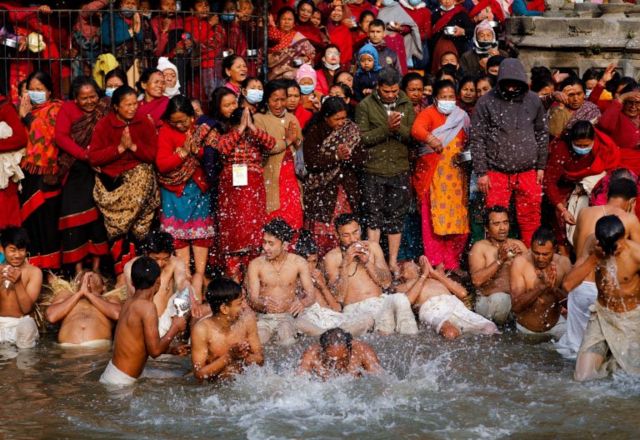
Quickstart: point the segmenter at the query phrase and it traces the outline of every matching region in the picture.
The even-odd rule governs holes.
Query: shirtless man
[[[355,336],[359,336],[372,328],[374,324],[373,318],[369,316],[347,318],[342,312],[342,308],[327,285],[324,274],[318,267],[318,248],[311,235],[306,231],[302,231],[295,246],[296,253],[307,260],[314,286],[315,303],[306,309],[296,319],[296,328],[301,332],[311,336],[319,336],[327,330],[339,327]]]
[[[149,257],[144,256],[136,259],[131,268],[131,278],[135,293],[122,306],[118,322],[116,326],[113,349],[113,357],[100,378],[100,382],[107,385],[120,386],[132,385],[142,373],[147,360],[148,356],[157,357],[166,352],[175,336],[186,329],[186,321],[184,317],[173,316],[171,326],[165,335],[161,338],[158,332],[158,314],[152,299],[159,289],[161,271],[159,265]]]
[[[640,306],[640,244],[627,238],[623,222],[614,215],[608,215],[598,220],[595,226],[596,243],[591,247],[586,264],[594,271],[598,294],[597,300],[592,307],[592,312],[578,353],[574,377],[578,382],[603,377],[612,371],[621,368],[628,373],[636,376],[640,374]]]
[[[71,347],[86,347],[111,346],[112,333],[114,322],[118,320],[121,308],[120,300],[112,297],[108,299],[102,296],[105,292],[105,283],[100,275],[92,271],[82,271],[76,278],[76,285],[80,284],[75,293],[70,290],[64,290],[56,295],[51,305],[47,308],[46,315],[47,320],[53,324],[62,321],[58,336],[58,342],[64,346]]]
[[[0,239],[4,252],[6,263],[0,266],[0,343],[7,342],[15,345],[19,348],[30,348],[34,347],[39,336],[37,326],[34,320],[29,315],[39,295],[42,285],[42,273],[40,269],[28,263],[27,258],[27,248],[29,244],[29,238],[25,229],[12,227],[3,230]]]
[[[191,353],[195,377],[200,380],[209,379],[227,379],[241,373],[245,366],[253,364],[263,365],[263,355],[262,346],[259,339],[256,320],[253,313],[242,313],[243,299],[241,286],[231,279],[214,279],[207,285],[206,300],[212,309],[212,316],[201,320],[193,327],[191,334],[192,353]]]
[[[556,343],[556,348],[559,353],[568,358],[575,358],[581,343],[591,313],[588,308],[596,301],[597,291],[594,274],[585,263],[588,259],[591,246],[594,241],[595,226],[598,220],[606,215],[617,215],[625,226],[627,238],[640,243],[640,224],[634,213],[637,190],[635,182],[626,178],[617,178],[610,181],[607,204],[602,206],[595,206],[582,209],[578,216],[576,228],[574,235],[574,244],[577,260],[573,269],[566,275],[563,287],[568,294],[567,309],[567,329],[565,335]]]
[[[326,254],[324,258],[324,265],[329,281],[329,285],[336,293],[338,301],[344,305],[343,312],[349,320],[369,316],[373,318],[375,330],[385,334],[396,332],[404,334],[414,334],[418,331],[416,322],[407,296],[401,293],[383,294],[383,289],[389,289],[391,282],[391,274],[385,260],[383,252],[378,243],[361,240],[361,228],[353,214],[341,214],[334,222],[340,245]]]
[[[283,220],[278,218],[272,220],[264,227],[263,244],[263,254],[250,262],[247,271],[247,282],[249,297],[249,306],[258,313],[258,330],[261,344],[266,344],[271,338],[276,333],[279,345],[289,345],[295,342],[296,331],[294,318],[315,302],[314,289],[307,262],[300,256],[289,253],[287,249],[293,236],[293,229]],[[297,295],[298,281],[302,287],[302,295]]]
[[[364,373],[376,374],[383,371],[376,354],[372,348],[366,343],[352,339],[352,335],[339,328],[335,328],[326,331],[320,337],[320,343],[310,347],[303,353],[299,369],[299,373],[310,373],[324,379],[334,376],[347,374],[359,377]]]
[[[412,261],[401,263],[401,284],[397,286],[397,290],[406,293],[414,309],[419,310],[420,321],[432,328],[446,339],[454,339],[465,333],[478,334],[490,334],[499,333],[496,325],[491,321],[469,310],[462,301],[467,298],[467,291],[463,286],[447,277],[442,269],[438,270],[433,268],[426,256],[421,256],[419,260],[419,266]]]
[[[520,240],[508,238],[510,229],[508,211],[505,207],[495,206],[487,210],[485,221],[486,239],[476,242],[471,249],[469,255],[469,264],[472,283],[477,289],[478,294],[474,311],[499,325],[505,324],[509,316],[511,309],[510,280],[510,269],[512,261],[517,256],[528,251],[526,247]]]
[[[566,294],[561,287],[564,278],[571,269],[571,263],[567,257],[554,253],[556,242],[554,233],[546,227],[540,227],[533,233],[530,252],[515,258],[511,267],[510,282],[511,286],[512,308],[516,318],[517,329],[524,334],[530,334],[551,335],[557,340],[566,332],[566,319],[560,315],[562,304],[566,299]]]
[[[169,233],[155,230],[149,233],[141,247],[143,255],[148,256],[156,262],[162,271],[160,277],[160,287],[153,299],[159,319],[159,331],[162,338],[171,326],[171,317],[177,313],[173,303],[173,299],[176,293],[186,288],[190,288],[188,277],[188,272],[183,260],[174,255],[174,239]],[[128,262],[123,269],[129,297],[134,291],[131,276],[131,267],[138,257]],[[196,302],[201,302],[196,298]]]

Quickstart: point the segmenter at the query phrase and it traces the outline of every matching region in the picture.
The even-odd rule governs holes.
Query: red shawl
[[[591,165],[582,169],[573,171],[567,170],[565,172],[567,177],[574,181],[578,181],[585,177],[599,174],[605,171],[610,171],[619,167],[621,156],[621,151],[612,139],[601,131],[596,129],[596,135],[592,152],[594,159]]]
[[[468,13],[469,17],[473,19],[476,16],[483,10],[490,7],[495,19],[501,23],[505,21],[504,11],[503,10],[496,0],[480,0],[478,4]]]
[[[443,30],[454,17],[459,13],[466,13],[465,9],[461,5],[456,5],[453,9],[444,13],[438,20],[433,27],[432,35],[437,33]]]

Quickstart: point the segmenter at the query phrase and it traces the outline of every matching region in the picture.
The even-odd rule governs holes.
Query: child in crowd
[[[378,52],[372,44],[367,43],[362,47],[358,53],[358,69],[357,69],[353,84],[355,100],[360,101],[373,92],[377,84],[378,74],[382,68],[379,62],[378,56]]]

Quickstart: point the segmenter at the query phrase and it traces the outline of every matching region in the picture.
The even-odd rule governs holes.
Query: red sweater
[[[15,108],[7,98],[1,95],[0,96],[0,120],[6,123],[11,128],[13,132],[11,136],[4,139],[0,139],[0,152],[8,152],[21,149],[25,147],[27,143],[27,133],[25,128],[21,121]]]
[[[341,23],[337,25],[331,22],[328,23],[327,28],[331,44],[337,46],[340,51],[340,63],[342,68],[346,70],[350,64],[353,57],[353,43],[350,29]]]
[[[430,39],[432,35],[431,11],[428,7],[413,10],[403,7],[405,11],[414,21],[418,27],[421,40]]]
[[[133,143],[137,145],[137,151],[126,150],[122,153],[118,153],[118,146],[121,141],[122,134],[127,124],[116,117],[115,113],[111,112],[97,123],[88,149],[89,161],[93,167],[99,167],[101,172],[112,178],[119,176],[123,172],[130,170],[142,163],[154,163],[157,153],[158,138],[154,124],[146,117],[137,114],[128,125]]]
[[[640,127],[636,126],[630,118],[622,113],[623,104],[614,98],[610,103],[600,118],[598,124],[601,129],[612,137],[618,146],[622,149],[640,149]]]
[[[158,149],[156,159],[156,165],[160,173],[168,173],[178,168],[185,161],[176,152],[177,148],[182,147],[186,140],[187,134],[179,131],[168,125],[163,125],[158,134]],[[202,192],[206,192],[209,187],[206,180],[206,176],[201,166],[199,166],[191,177]],[[186,181],[184,184],[173,186],[163,186],[168,190],[181,196],[186,185]],[[201,148],[197,157],[201,160],[205,149]]]
[[[78,145],[71,137],[71,128],[73,123],[85,114],[75,102],[76,101],[65,101],[61,107],[56,121],[55,134],[55,141],[58,147],[72,156],[77,159],[86,162],[88,159],[88,151],[84,148]]]

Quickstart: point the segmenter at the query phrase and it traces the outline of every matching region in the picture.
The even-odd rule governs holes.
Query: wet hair
[[[288,6],[284,6],[277,11],[276,20],[275,19],[276,25],[279,25],[280,20],[285,13],[290,12],[293,16],[295,21],[296,16],[296,12],[293,8]]]
[[[541,226],[533,233],[532,237],[531,242],[541,246],[549,242],[555,247],[556,243],[556,237],[553,231],[549,228],[545,226]]]
[[[12,245],[19,249],[23,249],[29,247],[30,241],[27,230],[21,227],[8,227],[0,232],[0,243],[3,248]]]
[[[111,103],[112,107],[119,105],[122,100],[128,95],[132,95],[137,96],[136,90],[131,87],[127,85],[124,85],[117,88],[113,93],[111,99]]]
[[[617,242],[626,235],[624,225],[618,217],[614,215],[608,215],[601,218],[596,222],[595,229],[595,236],[605,255],[609,256],[613,255],[617,248]]]
[[[214,90],[211,97],[210,117],[216,121],[222,123],[228,122],[226,118],[221,114],[220,108],[222,101],[226,96],[231,95],[236,96],[234,92],[229,89],[225,87],[219,87]]]
[[[582,81],[585,85],[587,81],[594,80],[599,80],[602,76],[602,72],[599,72],[598,69],[592,67],[592,68],[587,69],[584,73],[582,77]]]
[[[210,307],[213,314],[215,315],[219,313],[222,305],[228,304],[242,296],[242,286],[230,278],[216,278],[209,282],[206,289],[205,298]]]
[[[358,24],[361,24],[364,20],[365,17],[370,16],[374,18],[375,21],[375,14],[370,10],[365,10],[359,15],[358,20]]]
[[[266,83],[264,89],[263,100],[260,107],[260,111],[265,114],[268,109],[268,102],[272,94],[280,90],[284,90],[286,95],[288,87],[288,82],[281,80],[274,80]]]
[[[134,261],[131,268],[131,280],[135,290],[147,289],[153,286],[161,273],[159,265],[152,258],[145,256],[141,256]]]
[[[319,338],[321,347],[324,352],[329,346],[339,345],[346,346],[349,351],[351,351],[353,338],[350,333],[340,328],[335,328],[325,331]]]
[[[306,258],[310,255],[318,254],[318,247],[310,230],[301,230],[297,241],[295,245],[295,253],[305,258]]]
[[[169,100],[167,107],[162,117],[163,120],[169,120],[171,115],[178,112],[184,113],[188,116],[193,117],[195,116],[195,111],[191,101],[192,100],[182,95],[177,95]]]
[[[617,179],[627,179],[632,181],[637,184],[637,178],[630,170],[626,168],[621,167],[615,169],[610,172],[610,179],[611,181]]]
[[[162,73],[159,69],[151,67],[152,68],[146,68],[142,73],[139,80],[137,81],[136,86],[138,89],[139,93],[144,93],[144,89],[142,88],[142,84],[145,83],[149,82],[150,78],[156,73],[162,75]]]
[[[374,20],[373,19],[369,25],[369,30],[370,30],[372,26],[381,27],[384,29],[385,29],[386,25],[384,21],[380,19],[376,18]]]
[[[335,219],[334,224],[336,231],[338,231],[340,227],[344,226],[355,221],[358,225],[359,223],[357,218],[355,214],[349,213],[345,213],[341,214]]]
[[[92,87],[97,94],[101,97],[102,92],[97,84],[93,78],[86,76],[78,76],[72,81],[71,85],[71,89],[70,98],[73,99],[77,98],[80,91],[84,86],[88,86]]]
[[[53,87],[53,81],[50,75],[43,71],[38,70],[33,72],[27,77],[26,82],[27,89],[28,89],[30,82],[34,79],[38,80],[50,93],[53,93],[54,88]]]
[[[173,254],[174,250],[174,240],[170,233],[158,230],[153,230],[145,238],[141,246],[143,253],[147,255],[152,253],[156,254],[163,253]]]
[[[633,181],[629,179],[625,178],[620,178],[616,179],[611,179],[609,183],[608,194],[608,199],[615,198],[621,198],[626,201],[631,199],[637,197],[637,184]]]
[[[284,220],[281,218],[275,218],[264,226],[264,233],[271,235],[283,242],[289,242],[293,239],[294,231],[292,227]]]
[[[395,69],[391,67],[387,66],[380,70],[378,77],[378,86],[388,86],[399,85],[401,78],[400,73]]]
[[[584,120],[580,120],[575,123],[572,127],[569,132],[569,140],[586,139],[595,139],[595,129],[591,122]]]
[[[422,82],[424,87],[425,82],[423,76],[416,72],[409,72],[403,76],[401,83],[401,89],[405,91],[408,86],[408,84],[412,81],[418,80]]]
[[[230,70],[234,63],[237,59],[241,59],[243,58],[239,55],[235,54],[231,54],[223,58],[221,65],[221,70],[222,70],[221,74],[224,79],[228,79],[230,75],[227,75],[226,70],[228,69]]]
[[[453,91],[455,95],[456,91],[456,86],[454,82],[450,80],[437,80],[433,86],[433,91],[432,95],[433,97],[437,97],[438,93],[442,90],[446,88],[451,88]]]
[[[128,82],[125,71],[122,68],[118,67],[114,69],[113,69],[106,74],[104,78],[104,81],[105,85],[108,81],[108,80],[114,77],[115,77],[119,78],[122,82],[124,86],[128,84]]]
[[[569,86],[579,85],[582,88],[583,92],[586,88],[582,80],[576,76],[574,75],[570,75],[565,79],[559,83],[557,89],[561,91],[565,88]]]
[[[508,215],[506,216],[509,216],[509,212],[508,208],[498,205],[496,205],[486,209],[484,217],[484,223],[485,227],[489,227],[490,218],[491,214],[496,213],[504,213]]]

